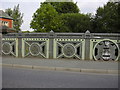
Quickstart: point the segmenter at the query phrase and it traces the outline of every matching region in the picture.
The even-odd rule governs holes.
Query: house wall
[[[0,18],[1,21],[7,21],[8,22],[8,26],[9,28],[13,28],[13,27],[12,23],[13,24],[12,20],[8,19]]]

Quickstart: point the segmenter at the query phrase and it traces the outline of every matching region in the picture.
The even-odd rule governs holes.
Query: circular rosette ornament
[[[76,52],[76,50],[74,46],[75,45],[73,45],[69,43],[67,44],[65,44],[62,51],[64,55],[65,56],[70,58],[74,56]]]
[[[8,42],[6,42],[2,44],[2,52],[5,54],[10,54],[12,50],[12,47],[10,43]]]
[[[32,56],[38,56],[40,54],[41,50],[41,48],[39,44],[37,43],[33,43],[31,44],[29,49]]]

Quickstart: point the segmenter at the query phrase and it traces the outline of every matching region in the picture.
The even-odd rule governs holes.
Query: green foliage
[[[22,31],[22,33],[30,33],[30,31]]]
[[[12,16],[14,20],[13,19],[14,23],[13,21],[13,26],[17,31],[17,32],[21,30],[20,27],[21,26],[23,22],[22,17],[23,19],[23,12],[22,14],[19,10],[19,3],[18,5],[14,7],[13,11]]]
[[[68,14],[70,13],[66,14],[62,14],[62,19],[64,20],[64,24],[66,27],[65,31],[63,32],[85,32],[87,30],[91,30],[90,18],[89,15],[86,15],[78,13],[74,13]]]
[[[77,6],[77,5],[72,2],[43,2],[45,3],[41,3],[41,5],[39,9],[36,9],[38,10],[34,13],[33,18],[33,19],[30,24],[30,27],[34,29],[35,32],[50,32],[48,31],[53,30],[55,32],[75,32],[73,29],[77,24],[78,27],[76,27],[77,31],[76,32],[77,32],[80,30],[78,30],[79,25],[78,24],[80,21],[78,21],[78,17],[79,19],[80,20],[79,16],[80,16],[78,12],[79,12],[79,10]],[[72,28],[71,29],[71,25],[74,27],[73,28]],[[72,18],[73,18],[72,20],[68,20]],[[77,20],[73,20],[76,19],[77,16]],[[68,24],[69,22],[69,26]],[[74,25],[72,25],[73,23]]]
[[[5,10],[5,14],[6,12],[11,18],[12,16],[12,12],[11,8],[9,8]]]
[[[97,9],[97,13],[95,19],[93,23],[93,28],[95,31],[96,32],[105,32],[109,33],[116,32],[120,32],[118,26],[119,26],[118,23],[119,25],[118,20],[118,14],[119,16],[118,11],[118,5],[119,7],[118,3],[113,2],[109,2],[105,5],[103,6],[105,7],[100,7]]]
[[[118,29],[118,32],[120,32],[120,1],[118,4],[118,11],[117,9],[118,15],[118,25],[117,23],[118,27],[117,25]]]
[[[13,10],[9,8],[5,10],[6,13],[13,18],[13,27],[18,33],[21,29],[20,28],[23,22],[23,18],[22,20],[23,16],[23,12],[22,14],[19,9],[19,3],[16,7],[15,5]]]
[[[45,2],[40,4],[48,4],[48,3],[52,5],[56,10],[59,14],[64,13],[79,13],[80,10],[79,9],[77,5],[77,3],[71,2]]]
[[[83,14],[79,13],[79,10],[76,3],[70,2],[43,2],[38,10],[34,13],[33,18],[30,25],[31,25],[31,29],[32,27],[35,31],[36,32],[50,32],[48,31],[52,30],[56,32],[86,32],[84,31],[89,30],[91,32],[96,33],[94,32],[100,33],[98,32],[105,33],[103,32],[111,33],[115,32],[116,33],[120,32],[120,24],[119,26],[120,18],[120,3],[110,2],[109,2],[103,7],[99,7],[96,12],[96,14],[97,15],[93,16],[90,14]]]
[[[59,31],[60,26],[61,28],[62,23],[60,19],[59,20],[58,16],[59,18],[58,13],[51,4],[42,4],[40,8],[34,13],[33,18],[33,19],[30,24],[31,28],[32,28],[36,31],[34,32],[49,32],[51,30],[55,31]]]

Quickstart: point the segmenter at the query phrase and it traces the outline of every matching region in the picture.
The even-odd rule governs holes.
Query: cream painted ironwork
[[[84,54],[83,56],[84,52],[85,48],[84,50],[85,40],[83,39],[54,39],[54,48],[53,52],[54,58],[73,58],[84,59]]]
[[[76,59],[85,60],[102,60],[107,61],[111,60],[115,61],[120,60],[120,42],[119,37],[120,39],[120,34],[106,33],[91,33],[88,31],[84,33],[56,33],[52,31],[48,32],[50,33],[10,33],[3,35],[2,42],[2,54],[6,56],[11,55],[9,56],[22,57],[29,57],[48,58],[55,58],[53,59],[60,58]]]
[[[22,38],[22,57],[33,56],[37,56],[35,57],[40,56],[44,58],[49,58],[49,52],[48,54],[49,48],[49,39],[45,38]]]
[[[2,54],[5,55],[12,55],[16,57],[18,57],[18,39],[16,38],[2,38]]]
[[[117,40],[104,39],[102,40],[93,40],[92,38],[91,43],[91,50],[90,50],[92,54],[91,56],[90,54],[91,58],[91,59],[100,60],[108,61],[111,60],[117,61],[119,57],[119,47],[117,43]]]

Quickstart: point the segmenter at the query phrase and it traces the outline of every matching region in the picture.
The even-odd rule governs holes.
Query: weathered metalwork
[[[2,50],[2,54],[5,55],[14,55],[12,56],[18,57],[18,39],[16,38],[2,38],[2,48],[1,46]]]
[[[118,45],[117,45],[115,40],[109,40],[105,39],[107,40],[101,40],[101,41],[96,43],[93,50],[93,55],[95,60],[106,60],[104,61],[109,60],[118,60],[118,58],[119,54],[118,56],[119,49]]]
[[[48,53],[49,45],[48,47],[49,41],[49,39],[43,38],[22,38],[22,57],[31,56],[39,56],[45,58],[49,58],[48,54],[50,53]]]
[[[2,43],[2,50],[3,56],[7,56],[9,55],[17,57],[30,57],[49,58],[54,58],[52,59],[61,58],[77,59],[82,60],[102,60],[107,61],[111,60],[115,61],[120,60],[120,34],[116,33],[91,33],[88,31],[85,32],[87,33],[55,33],[52,31],[48,33],[11,33],[4,35],[3,34]]]

